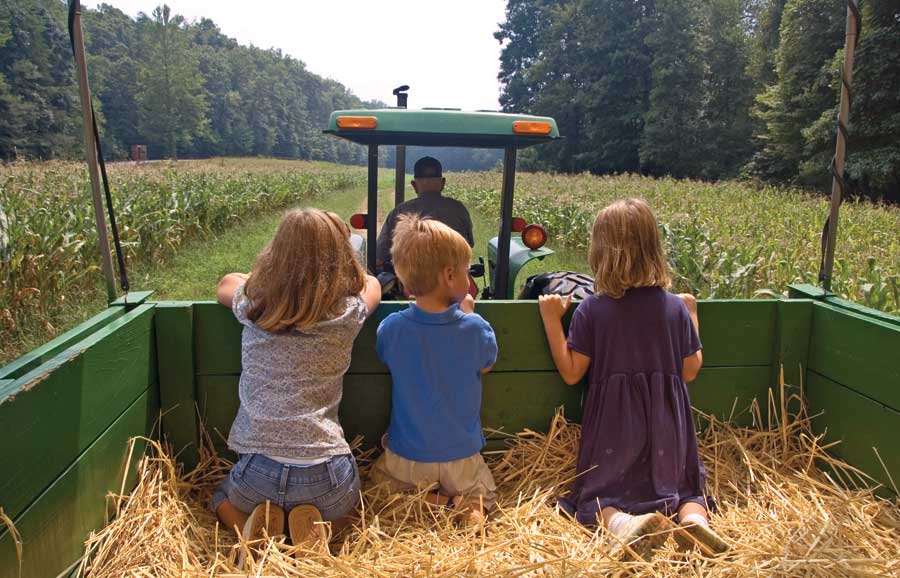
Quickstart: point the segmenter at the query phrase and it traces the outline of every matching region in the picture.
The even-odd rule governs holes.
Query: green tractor
[[[405,109],[405,99],[398,98],[399,108],[367,110],[340,110],[332,113],[325,133],[334,135],[368,147],[368,215],[353,215],[351,227],[366,230],[366,239],[356,234],[352,240],[357,249],[366,253],[366,264],[369,270],[384,275],[376,266],[375,251],[378,219],[368,217],[376,214],[378,205],[378,172],[379,146],[398,146],[395,195],[395,205],[403,202],[405,171],[402,151],[406,145],[504,149],[500,213],[498,235],[487,242],[487,267],[482,260],[470,268],[473,296],[477,289],[473,279],[487,277],[481,292],[482,298],[491,299],[535,298],[541,293],[572,294],[583,297],[590,293],[592,281],[588,276],[569,272],[548,273],[530,278],[521,291],[516,291],[516,279],[522,268],[532,260],[542,260],[555,252],[546,246],[547,234],[541,224],[530,224],[512,215],[517,153],[519,149],[553,141],[561,138],[554,118],[487,111],[464,112],[458,109]],[[384,287],[391,286],[392,280],[381,277]]]

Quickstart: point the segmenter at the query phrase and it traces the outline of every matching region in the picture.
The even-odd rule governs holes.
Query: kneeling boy
[[[429,494],[429,502],[448,505],[467,511],[469,522],[479,522],[496,501],[496,488],[491,474],[480,453],[484,443],[480,417],[482,387],[481,375],[489,371],[498,357],[496,339],[490,324],[474,312],[474,302],[467,292],[469,284],[468,269],[471,253],[469,245],[461,235],[439,221],[424,219],[414,214],[399,217],[393,240],[392,257],[398,278],[416,299],[407,309],[389,315],[378,327],[376,348],[379,358],[389,367],[392,378],[392,408],[389,428],[384,440],[385,452],[374,465],[373,476],[376,481],[387,481],[399,492],[437,484],[439,490]]]

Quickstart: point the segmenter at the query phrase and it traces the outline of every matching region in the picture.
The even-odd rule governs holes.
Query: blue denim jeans
[[[212,503],[214,512],[225,498],[239,510],[249,514],[255,506],[268,500],[288,512],[297,505],[310,504],[318,508],[324,521],[334,521],[351,512],[359,501],[360,482],[356,462],[351,454],[335,456],[323,463],[309,466],[287,465],[260,454],[243,454],[213,494]]]

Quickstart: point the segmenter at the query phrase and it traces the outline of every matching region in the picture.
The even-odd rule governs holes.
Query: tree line
[[[555,116],[565,140],[530,150],[522,161],[534,169],[574,172],[632,173],[711,179],[746,176],[826,190],[830,187],[846,17],[846,0],[507,0],[507,19],[495,36],[503,45],[501,60],[502,105],[505,110]],[[847,175],[853,194],[900,200],[900,0],[861,0],[863,26],[856,57]]]
[[[495,35],[503,45],[500,76],[503,110],[554,116],[565,139],[522,152],[521,168],[606,174],[627,172],[708,179],[743,176],[828,190],[834,142],[844,38],[845,0],[507,0],[506,20]],[[126,158],[132,144],[147,144],[151,157],[270,156],[363,164],[365,148],[320,133],[331,110],[383,106],[380,101],[363,102],[340,83],[309,72],[303,62],[278,50],[244,46],[223,34],[211,19],[188,22],[164,5],[135,19],[108,5],[82,12],[91,83],[105,150],[111,158]],[[66,25],[66,4],[61,0],[0,0],[0,158],[81,158],[82,150],[80,108]],[[900,201],[900,0],[861,0],[864,27],[857,50],[847,175],[852,193]],[[498,156],[475,151],[445,151],[449,169],[480,169],[495,165]],[[393,150],[382,151],[385,166],[392,166]]]
[[[366,106],[342,84],[309,72],[303,62],[278,51],[240,45],[222,33],[210,18],[190,23],[163,5],[134,19],[112,6],[102,5],[95,10],[81,10],[91,87],[105,151],[110,158],[126,158],[132,144],[146,144],[151,157],[268,156],[362,163],[366,156],[363,148],[321,133],[332,110]],[[80,158],[82,154],[81,118],[72,54],[67,31],[67,5],[59,0],[0,0],[0,158]]]

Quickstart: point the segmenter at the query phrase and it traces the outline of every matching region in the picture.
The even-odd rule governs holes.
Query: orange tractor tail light
[[[367,228],[367,215],[363,214],[353,214],[350,219],[350,226],[354,229],[363,229]]]
[[[543,121],[513,121],[513,133],[527,135],[548,135],[552,132],[552,127],[551,123]]]
[[[537,250],[545,244],[547,240],[547,234],[545,229],[541,225],[535,224],[530,224],[523,229],[521,236],[523,243],[531,250]]]
[[[373,116],[339,116],[336,121],[337,127],[341,129],[375,129],[377,126],[377,118]]]
[[[527,223],[524,218],[519,217],[513,217],[511,223],[511,231],[514,232],[520,233],[527,227]]]

